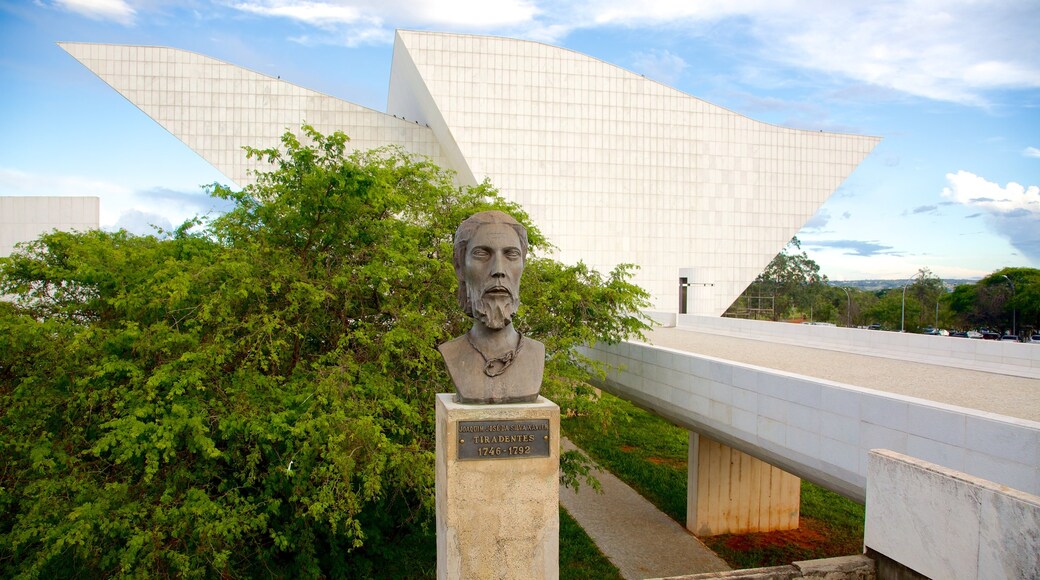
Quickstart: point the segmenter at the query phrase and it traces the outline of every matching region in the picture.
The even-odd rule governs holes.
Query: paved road
[[[647,334],[648,342],[655,345],[738,362],[824,379],[837,382],[1040,422],[1040,380],[879,357],[875,357],[758,340],[716,335],[677,328],[658,327]]]

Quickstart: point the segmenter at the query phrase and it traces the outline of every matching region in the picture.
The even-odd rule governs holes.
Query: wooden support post
[[[687,528],[700,537],[722,534],[774,531],[794,529],[799,525],[800,503],[800,478],[758,459],[699,434],[690,431],[689,440]]]

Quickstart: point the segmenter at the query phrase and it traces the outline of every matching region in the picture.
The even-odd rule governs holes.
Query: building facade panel
[[[0,257],[11,255],[15,250],[17,244],[34,240],[43,234],[54,230],[67,231],[84,231],[99,228],[100,199],[95,197],[29,196],[0,196]]]
[[[701,283],[712,289],[690,305],[693,312],[721,314],[877,143],[876,138],[795,130],[757,122],[604,62],[571,51],[537,43],[500,38],[403,31],[398,33],[388,110],[406,109],[415,116],[432,109],[477,182],[489,177],[508,198],[523,205],[561,251],[559,257],[568,262],[582,260],[603,271],[623,261],[640,265],[637,280],[653,294],[656,308],[675,310],[679,298],[679,268],[696,269]],[[424,85],[432,102],[408,110],[412,92],[392,90],[398,67],[407,64],[409,86]]]
[[[60,43],[62,48],[235,183],[243,186],[253,181],[253,171],[269,167],[258,159],[247,159],[242,147],[246,145],[259,148],[277,147],[286,128],[297,128],[306,122],[325,134],[341,129],[352,138],[348,145],[351,150],[365,150],[390,144],[400,145],[408,152],[429,157],[441,165],[446,164],[439,144],[429,128],[412,121],[398,118],[191,52],[161,47]]]

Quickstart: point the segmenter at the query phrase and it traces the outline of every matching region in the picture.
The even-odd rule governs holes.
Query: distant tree
[[[867,326],[879,321],[875,320],[868,314],[877,303],[879,299],[876,293],[862,290],[855,288],[850,288],[852,307],[852,326]]]
[[[826,302],[826,309],[818,309],[814,317],[816,320],[830,322],[842,326],[858,326],[867,324],[871,322],[864,322],[864,309],[867,309],[878,300],[873,293],[849,287],[833,286],[828,286],[823,290],[822,297]]]
[[[878,293],[878,299],[867,312],[867,316],[874,322],[881,324],[887,329],[898,330],[902,327],[908,332],[918,332],[925,328],[936,326],[937,305],[941,311],[946,293],[942,280],[927,268],[923,268],[901,287],[883,290]],[[941,321],[943,312],[939,312]]]
[[[835,311],[826,301],[827,290],[826,286],[827,278],[820,274],[818,264],[802,251],[800,241],[795,236],[767,266],[746,291],[743,300],[739,300],[727,310],[727,315],[735,315],[737,311],[749,303],[748,295],[760,296],[765,295],[772,297],[774,320],[791,317],[797,314],[803,314],[808,318],[817,307],[822,308],[823,320],[833,317]]]
[[[971,329],[989,325],[989,320],[993,320],[992,302],[986,297],[980,300],[978,284],[961,284],[956,286],[949,296],[949,307],[954,313],[956,325],[963,329]]]
[[[921,268],[912,282],[906,289],[907,302],[916,302],[916,316],[912,318],[907,318],[906,326],[907,332],[932,327],[936,327],[942,298],[947,293],[942,280],[927,268]]]
[[[877,300],[866,312],[866,317],[870,320],[870,324],[880,324],[885,330],[899,330],[902,310],[902,288],[898,289],[887,289],[876,292]],[[907,315],[912,319],[919,314],[919,305],[915,302],[911,302],[907,307]]]
[[[1009,267],[998,270],[974,284],[960,285],[954,290],[950,305],[958,320],[964,326],[970,328],[984,327],[1003,332],[1010,332],[1014,329],[1020,333],[1034,330],[1040,327],[1040,270],[1020,267]]]
[[[305,141],[287,132],[279,149],[248,150],[277,167],[240,192],[214,185],[214,195],[234,202],[234,209],[212,221],[192,220],[162,239],[104,232],[47,234],[0,263],[0,294],[14,295],[17,302],[0,304],[0,577],[186,576],[191,577],[352,577],[429,575],[433,567],[434,393],[452,390],[435,345],[467,330],[469,322],[456,305],[451,261],[453,228],[469,213],[492,208],[507,210],[527,225],[534,251],[548,242],[520,208],[501,199],[490,185],[460,189],[437,167],[392,149],[346,155],[344,134],[325,136],[305,126]],[[596,370],[573,347],[600,340],[614,342],[647,328],[635,313],[646,304],[647,294],[629,282],[627,266],[603,276],[580,264],[568,267],[532,253],[525,272],[518,326],[547,345],[545,394],[567,411],[599,413],[588,379]],[[584,467],[572,453],[564,458],[564,477],[573,482]]]

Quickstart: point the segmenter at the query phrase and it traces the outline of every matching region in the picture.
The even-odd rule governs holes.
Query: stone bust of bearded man
[[[465,313],[474,318],[474,324],[466,334],[438,346],[456,389],[456,402],[468,404],[489,404],[534,402],[538,398],[544,369],[545,349],[542,343],[521,335],[511,323],[520,303],[519,286],[527,254],[528,243],[526,229],[508,214],[498,211],[487,211],[474,214],[459,224],[454,240],[453,265],[459,285],[458,300]]]

